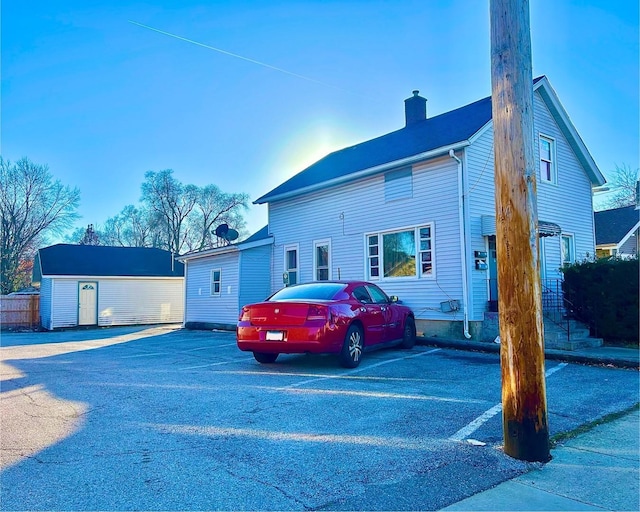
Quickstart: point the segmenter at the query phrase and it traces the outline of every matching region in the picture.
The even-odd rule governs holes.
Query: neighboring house
[[[173,253],[159,249],[145,248],[59,244],[37,250],[34,262],[33,282],[40,285],[40,315],[42,327],[49,330],[66,327],[95,325],[100,326],[178,323],[183,322],[184,304],[184,264],[175,261]]]
[[[597,257],[604,257],[615,256],[623,258],[635,257],[639,254],[640,244],[640,209],[634,205],[602,211],[595,212],[594,217],[595,221],[596,253]]]
[[[363,279],[377,282],[388,294],[399,296],[415,313],[418,331],[424,335],[488,339],[495,336],[497,292],[492,107],[489,97],[432,118],[426,117],[426,100],[415,93],[405,101],[406,127],[365,142],[331,153],[253,202],[268,205],[268,233],[272,237],[270,267],[271,293],[286,284],[328,279]],[[541,268],[545,295],[560,289],[561,265],[595,253],[592,188],[606,182],[545,76],[534,80],[534,129]],[[252,285],[241,276],[240,288]]]
[[[273,237],[269,236],[267,226],[241,243],[186,254],[177,258],[185,264],[185,328],[235,328],[242,305],[263,300],[271,294],[271,258]]]

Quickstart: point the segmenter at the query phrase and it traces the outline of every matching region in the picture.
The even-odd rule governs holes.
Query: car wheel
[[[360,362],[363,350],[363,335],[362,330],[359,326],[352,325],[348,329],[340,356],[340,362],[343,367],[350,368],[354,368],[358,366]]]
[[[277,353],[271,353],[253,352],[253,355],[256,360],[260,363],[266,364],[275,362],[279,354]]]
[[[413,348],[415,344],[416,333],[415,320],[411,317],[407,317],[404,327],[403,332],[403,338],[400,347],[403,349],[409,349]]]

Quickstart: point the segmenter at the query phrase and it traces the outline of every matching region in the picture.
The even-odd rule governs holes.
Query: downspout
[[[467,244],[464,217],[464,201],[463,178],[463,168],[461,159],[456,156],[454,150],[450,148],[449,156],[457,162],[458,190],[459,188],[458,201],[459,213],[460,235],[461,256],[462,276],[463,298],[463,334],[466,339],[471,339],[471,335],[469,332],[468,307],[468,286],[467,265],[466,250]]]

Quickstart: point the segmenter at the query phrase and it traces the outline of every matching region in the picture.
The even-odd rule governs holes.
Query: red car
[[[255,359],[261,363],[274,363],[280,353],[330,353],[339,354],[340,363],[346,368],[355,368],[360,362],[363,351],[377,347],[396,345],[408,349],[414,346],[416,333],[414,316],[410,308],[399,303],[397,297],[388,297],[376,284],[360,281],[325,281],[297,285],[281,289],[263,302],[244,306],[241,311],[237,328],[237,344],[240,350],[253,352]]]

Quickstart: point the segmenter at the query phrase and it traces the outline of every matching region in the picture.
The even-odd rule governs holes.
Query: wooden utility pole
[[[530,461],[545,461],[550,460],[544,367],[544,346],[538,249],[533,121],[533,95],[529,9],[529,0],[490,0],[491,42],[492,107],[494,136],[498,301],[501,347],[502,396],[504,449],[507,454],[518,459]]]

